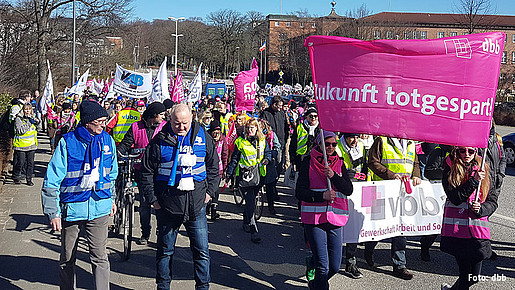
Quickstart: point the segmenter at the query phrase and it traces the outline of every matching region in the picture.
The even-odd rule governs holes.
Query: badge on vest
[[[104,155],[109,155],[111,154],[109,145],[104,145],[103,151],[104,149]]]
[[[408,155],[407,156],[411,158],[412,156],[413,158],[414,154],[413,152],[408,152]]]
[[[197,136],[195,139],[194,145],[204,145],[202,138],[203,137]]]

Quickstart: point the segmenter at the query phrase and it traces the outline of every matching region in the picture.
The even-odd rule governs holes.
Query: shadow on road
[[[47,225],[48,221],[46,217],[42,215],[19,214],[11,214],[10,217],[16,222],[16,226],[14,230],[19,232],[23,231],[27,231],[38,230],[42,228],[40,227],[36,228],[32,228],[28,230],[27,229],[33,224],[43,225]]]

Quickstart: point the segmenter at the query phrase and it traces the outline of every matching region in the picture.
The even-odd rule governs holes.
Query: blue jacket
[[[118,164],[116,154],[111,154],[111,168],[107,177],[111,182],[111,198],[99,199],[96,195],[92,195],[86,201],[78,202],[60,203],[60,192],[61,184],[66,177],[68,166],[68,158],[69,154],[75,154],[78,152],[67,152],[67,145],[64,137],[59,142],[57,147],[49,163],[45,177],[42,190],[42,196],[43,212],[50,220],[56,217],[62,217],[67,221],[92,220],[106,215],[110,213],[116,194],[114,186],[118,173]],[[110,137],[111,144],[110,148],[115,148],[115,141]],[[85,150],[87,144],[79,142]]]

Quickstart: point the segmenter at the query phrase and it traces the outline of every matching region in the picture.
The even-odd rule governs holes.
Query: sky
[[[288,14],[300,10],[306,10],[311,14],[317,16],[324,16],[329,14],[331,10],[330,0],[211,0],[133,0],[134,11],[133,12],[133,17],[150,21],[157,19],[166,19],[170,16],[175,17],[201,17],[205,19],[207,14],[218,10],[227,9],[232,9],[244,13],[248,11],[259,11],[265,15],[272,14],[280,14],[280,4],[282,1],[282,14]],[[336,4],[336,12],[340,15],[345,15],[348,10],[354,10],[359,7],[364,3],[373,14],[377,13],[390,11],[395,12],[421,12],[444,13],[453,13],[457,10],[452,3],[459,3],[459,0],[356,0],[335,0]],[[491,0],[491,5],[493,9],[493,14],[504,15],[515,15],[515,0]]]

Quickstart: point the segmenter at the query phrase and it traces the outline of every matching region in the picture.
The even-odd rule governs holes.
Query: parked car
[[[238,74],[239,73],[231,73],[229,76],[229,77],[231,80],[235,78]]]
[[[503,145],[505,153],[507,164],[507,166],[514,167],[515,167],[515,132],[511,134],[507,135],[502,138],[503,142]]]

